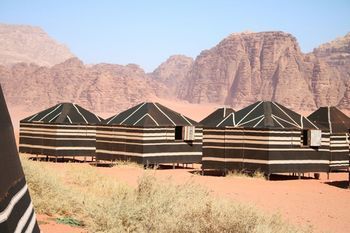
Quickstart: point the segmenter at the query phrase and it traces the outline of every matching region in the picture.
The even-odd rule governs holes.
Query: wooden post
[[[175,163],[173,163],[173,169],[175,169]]]
[[[327,180],[329,180],[329,176],[330,178],[329,173],[329,172],[327,172]]]

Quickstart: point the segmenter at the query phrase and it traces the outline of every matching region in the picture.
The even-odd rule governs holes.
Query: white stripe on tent
[[[51,119],[48,121],[50,122],[60,115],[61,113],[62,112],[59,113]]]
[[[88,124],[88,122],[84,116],[79,110],[73,102],[73,105],[77,111],[82,117],[87,124]]]
[[[289,124],[298,127],[296,128],[301,128],[301,126],[293,123],[293,122],[288,121],[273,114],[272,114],[274,117],[285,122]]]
[[[248,121],[241,123],[243,124],[241,124],[237,126],[241,126],[256,120],[260,118],[263,118],[264,116],[265,115],[261,115],[257,117]]]
[[[277,164],[329,164],[329,161],[327,160],[264,160],[240,158],[229,158],[209,157],[203,157],[202,161],[209,161],[228,162],[236,162],[251,163],[266,164],[270,165]]]
[[[94,114],[96,118],[97,118],[100,123],[101,121],[101,120],[98,115]]]
[[[149,114],[147,113],[144,115],[133,124],[134,125],[135,125],[140,121],[147,116],[150,117],[151,120],[158,126],[159,126],[158,122]]]
[[[259,101],[261,102],[259,103],[250,111],[236,124],[238,125],[252,112],[261,104],[263,103],[263,101]]]
[[[36,217],[35,212],[34,212],[31,219],[29,224],[25,232],[26,233],[32,233],[33,230],[36,222]]]
[[[25,184],[22,189],[15,194],[12,198],[5,210],[2,212],[0,212],[0,223],[1,223],[7,220],[10,215],[11,214],[14,207],[21,198],[23,197],[27,190],[27,185]]]
[[[305,119],[312,125],[317,129],[319,129],[315,124],[306,117],[303,117],[303,119]]]
[[[75,146],[69,147],[62,147],[46,146],[36,145],[24,144],[20,144],[21,147],[34,148],[40,149],[44,149],[57,150],[55,151],[62,150],[95,150],[95,147],[73,147]]]
[[[329,125],[330,133],[332,133],[332,126],[330,116],[331,118],[330,111],[330,107],[329,105],[327,109],[328,111],[327,110],[328,117],[328,121]]]
[[[158,143],[152,143],[142,142],[142,141],[138,143],[136,142],[130,142],[118,141],[100,140],[96,140],[96,142],[108,143],[115,144],[120,144],[137,145],[149,146],[162,145],[187,145],[187,143],[185,142],[176,142]],[[193,145],[202,145],[202,142],[194,142],[190,144]]]
[[[301,128],[301,127],[298,123],[294,121],[294,119],[290,116],[280,107],[276,104],[277,103],[271,102],[278,108],[288,117],[297,125],[298,125],[299,128]]]
[[[192,126],[193,125],[189,120],[188,121],[186,117],[185,117],[181,114],[180,114],[183,119],[186,119],[184,120]]]
[[[36,114],[29,119],[28,120],[28,121],[32,121],[38,114],[39,113]]]
[[[283,128],[286,128],[276,119],[274,119],[276,118],[272,115],[271,114],[271,118],[275,121]]]
[[[254,128],[259,125],[261,121],[265,119],[265,116],[264,116],[260,119],[261,120],[257,122],[259,123],[257,123],[252,127]]]
[[[78,141],[93,141],[96,139],[94,138],[57,138],[43,137],[27,136],[19,136],[22,138],[29,138],[36,139],[51,140],[63,140]]]
[[[71,118],[67,115],[67,117],[70,123],[72,124],[72,122]]]
[[[155,104],[157,103],[153,103],[154,107],[155,105],[157,109],[165,116],[166,116],[169,121],[171,121],[174,126],[176,126],[175,122],[167,115]]]
[[[244,147],[244,149],[249,150],[266,151],[293,151],[297,152],[304,151],[314,151],[313,149],[309,148],[273,148],[262,148],[248,147]],[[203,148],[212,149],[237,149],[241,150],[242,148],[243,147],[239,147],[221,146],[203,146]],[[317,151],[324,151],[329,152],[329,150],[327,149],[320,149]]]
[[[21,233],[24,227],[28,221],[28,218],[29,220],[31,214],[33,211],[33,206],[31,202],[30,203],[24,214],[22,216],[18,222],[15,230],[14,233]]]
[[[137,109],[128,116],[121,122],[119,123],[122,124],[123,123],[128,119],[140,109],[146,104],[146,102],[142,104],[137,108]],[[112,118],[110,118],[112,119],[108,121],[107,124],[108,124],[113,120],[114,120],[117,115],[116,115]]]
[[[220,122],[215,126],[218,127],[224,122],[224,121],[230,117],[233,113],[230,114],[226,117]]]
[[[96,152],[97,153],[102,153],[115,154],[119,154],[132,156],[143,157],[147,157],[166,156],[179,156],[184,155],[188,156],[195,155],[202,155],[202,152],[185,152],[187,151],[181,152],[173,152],[155,153],[139,153],[133,152],[117,151],[101,150],[97,149]]]
[[[55,109],[48,113],[43,117],[38,121],[41,121],[47,117],[49,115],[57,110],[62,104],[59,104]]]

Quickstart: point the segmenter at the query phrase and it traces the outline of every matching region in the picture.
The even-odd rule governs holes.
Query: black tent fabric
[[[103,125],[99,126],[96,133],[97,140],[96,147],[96,160],[106,160],[110,161],[117,160],[128,160],[142,164],[177,163],[200,163],[202,154],[202,128],[194,121],[158,103],[149,103],[145,102],[131,108],[106,120]],[[192,138],[185,137],[191,134]]]
[[[307,117],[309,119],[321,127],[330,131],[330,133],[348,133],[348,132],[350,128],[350,118],[347,116],[337,108],[333,106],[328,106],[330,107],[321,107]]]
[[[322,134],[318,127],[308,119],[289,109],[275,102],[265,101],[259,101],[234,113],[230,114],[214,127],[203,126],[203,159],[202,163],[204,169],[227,169],[232,170],[234,169],[259,170],[267,174],[283,172],[313,172],[328,171],[329,165],[329,155],[327,151],[329,147],[326,142],[329,135]],[[305,140],[308,144],[308,134],[310,134],[310,129],[321,135],[318,146],[304,145]]]
[[[20,121],[20,144],[19,148],[20,152],[39,155],[56,156],[94,156],[96,148],[96,125],[102,122],[102,118],[78,105],[73,103],[61,103],[26,118]]]
[[[279,128],[310,129],[314,129],[319,128],[308,119],[295,112],[276,102],[266,101],[259,101],[240,110],[235,113],[230,115],[221,121],[217,126],[218,127],[232,126],[237,127],[264,128]]]
[[[23,171],[20,162],[17,150],[11,121],[0,85],[0,160],[1,158],[0,167],[0,233],[25,232],[40,232],[36,220],[36,218]]]
[[[330,171],[338,169],[348,168],[349,164],[349,140],[350,118],[345,115],[345,114],[335,107],[330,106],[328,107],[321,107],[307,117],[316,124],[323,130],[329,132],[330,136]]]
[[[183,115],[172,110],[158,103],[144,102],[105,120],[105,123],[109,125],[116,125],[139,126],[144,127],[165,126],[188,125],[198,125],[198,123],[188,118]]]
[[[224,108],[219,108],[212,113],[206,117],[201,121],[199,123],[206,126],[216,127],[225,119],[231,115],[232,120],[235,117],[233,117],[235,112],[232,108],[222,107]]]

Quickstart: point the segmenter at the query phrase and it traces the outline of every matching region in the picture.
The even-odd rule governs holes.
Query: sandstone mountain
[[[126,66],[107,64],[100,64],[92,66],[85,66],[78,58],[72,58],[62,63],[51,67],[42,67],[31,64],[19,63],[10,67],[0,66],[0,83],[2,84],[8,103],[13,106],[24,106],[27,111],[34,112],[58,103],[59,102],[75,102],[91,110],[98,112],[106,112],[115,113],[127,108],[134,104],[144,101],[151,101],[156,95],[156,89],[163,90],[165,87],[147,77],[143,70],[136,65],[126,65]]]
[[[263,32],[259,33],[239,33],[230,35],[213,48],[202,52],[196,59],[187,76],[177,88],[177,97],[196,103],[211,103],[226,104],[238,109],[259,100],[271,100],[276,101],[296,110],[313,110],[320,106],[331,105],[339,105],[343,108],[349,108],[350,84],[349,70],[350,42],[349,34],[344,37],[321,46],[309,54],[302,54],[295,38],[291,35],[283,32]]]
[[[158,67],[154,72],[147,74],[138,65],[130,64],[125,66],[112,64],[85,65],[77,58],[64,59],[73,56],[69,51],[54,53],[60,47],[41,30],[37,28],[19,26],[17,31],[11,32],[13,36],[4,35],[3,31],[6,26],[0,25],[0,80],[10,109],[19,106],[27,112],[32,113],[61,102],[75,102],[97,113],[116,113],[143,101],[154,101],[164,98],[206,105],[228,105],[238,109],[259,100],[273,100],[297,111],[309,112],[320,106],[335,105],[350,111],[350,34],[320,46],[307,54],[302,53],[295,38],[290,34],[282,32],[239,33],[230,35],[213,48],[203,51],[195,60],[182,55],[172,56]],[[1,62],[5,60],[10,61],[9,57],[4,59],[7,50],[1,48],[11,48],[19,54],[23,53],[23,58],[14,56],[12,62]],[[25,61],[8,66],[7,64],[17,61]],[[32,45],[24,46],[25,42]],[[21,38],[16,40],[7,38]],[[40,44],[45,45],[42,50]],[[22,49],[27,47],[31,48],[27,50]]]
[[[170,57],[149,75],[152,77],[157,81],[162,83],[166,85],[169,89],[170,93],[170,95],[174,96],[178,85],[183,82],[193,64],[193,60],[192,58],[181,55],[174,55]]]
[[[20,62],[33,63],[44,66],[51,66],[62,62],[74,56],[66,46],[58,43],[51,38],[41,28],[23,25],[16,25],[0,24],[0,64],[4,65],[8,65]]]

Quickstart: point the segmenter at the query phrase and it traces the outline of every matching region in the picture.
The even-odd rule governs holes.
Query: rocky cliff
[[[8,65],[21,62],[29,63],[33,63],[44,66],[51,66],[62,62],[74,56],[67,47],[56,42],[41,29],[37,27],[22,25],[16,25],[0,24],[0,64],[4,65]]]
[[[350,91],[346,88],[349,84],[349,35],[321,46],[309,54],[302,54],[295,38],[290,34],[282,32],[263,32],[259,33],[238,33],[230,35],[213,48],[202,52],[195,60],[193,65],[186,77],[177,89],[177,97],[196,103],[210,103],[227,104],[237,109],[259,100],[271,100],[276,101],[296,110],[312,110],[320,106],[329,105],[340,105],[344,108],[350,108],[348,96]]]
[[[108,112],[113,113],[118,112],[142,101],[152,100],[156,95],[156,90],[163,90],[165,87],[147,77],[143,70],[136,65],[126,65],[126,66],[107,64],[100,64],[88,67],[83,64],[78,58],[71,58],[63,63],[50,67],[42,67],[31,64],[20,63],[10,67],[0,66],[0,83],[2,84],[8,103],[14,106],[25,106],[26,110],[33,112],[61,102],[75,102],[91,110],[98,112]]]

